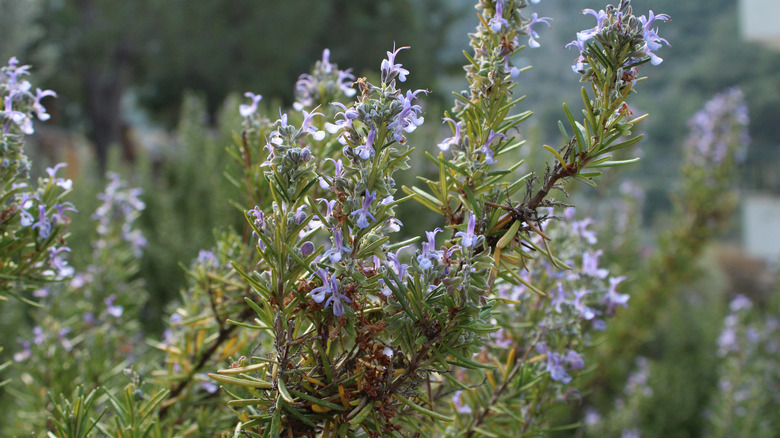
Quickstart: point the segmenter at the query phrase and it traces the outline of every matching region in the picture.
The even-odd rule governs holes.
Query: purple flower
[[[574,307],[578,312],[581,317],[586,320],[592,320],[596,315],[595,311],[582,302],[582,299],[587,295],[591,293],[591,291],[584,288],[574,292],[575,297],[573,303]]]
[[[574,350],[568,350],[565,359],[570,365],[571,369],[575,370],[579,370],[583,368],[585,364],[583,359],[581,355]]]
[[[537,13],[533,12],[531,16],[531,20],[529,22],[526,26],[526,30],[529,34],[529,46],[533,48],[537,48],[541,46],[536,39],[540,37],[538,33],[531,28],[538,23],[546,24],[550,29],[551,25],[549,21],[553,18],[545,17],[539,18]]]
[[[379,278],[378,283],[380,286],[380,292],[385,296],[391,296],[393,293],[391,289],[387,285],[384,280],[385,279],[380,279]]]
[[[264,214],[259,206],[255,206],[255,207],[248,211],[248,215],[254,219],[254,223],[257,229],[262,231],[265,224]]]
[[[460,231],[455,234],[455,237],[461,237],[461,242],[462,246],[467,247],[471,247],[476,245],[478,240],[478,236],[474,234],[476,222],[476,217],[473,211],[470,215],[469,221],[467,227],[467,231],[465,232]]]
[[[731,301],[729,305],[730,311],[734,313],[739,312],[743,310],[750,310],[753,305],[750,299],[745,296],[746,295],[739,294]]]
[[[326,296],[330,295],[323,307],[326,307],[332,303],[334,315],[339,316],[343,315],[344,311],[342,300],[351,303],[351,300],[339,292],[337,280],[333,275],[328,276],[328,272],[321,268],[318,273],[322,279],[323,285],[313,289],[310,293],[314,301],[318,303],[322,303]]]
[[[325,303],[325,308],[332,303],[333,308],[333,312],[335,316],[339,317],[343,315],[344,311],[343,300],[349,303],[353,302],[349,298],[339,292],[338,289],[334,289],[332,294]]]
[[[376,191],[369,194],[368,189],[366,189],[365,194],[363,205],[360,209],[354,211],[349,215],[353,216],[357,215],[357,220],[356,224],[359,228],[364,229],[369,226],[368,218],[370,217],[373,222],[377,220],[369,210],[371,204],[376,198]]]
[[[49,262],[50,266],[56,270],[56,276],[59,280],[70,276],[74,273],[74,269],[68,265],[67,261],[63,259],[60,253],[65,252],[71,252],[70,248],[64,246],[56,249],[52,246],[49,250]]]
[[[204,390],[210,394],[214,394],[218,391],[219,387],[218,385],[209,379],[208,375],[201,373],[201,377],[205,379],[199,383],[200,388]]]
[[[334,264],[340,262],[342,257],[342,253],[349,253],[349,249],[343,246],[343,239],[342,232],[336,228],[333,233],[334,244],[332,248],[324,253],[323,256],[327,257]]]
[[[104,299],[104,303],[107,307],[107,311],[112,317],[118,318],[122,316],[123,312],[123,306],[119,305],[115,305],[114,302],[116,298],[116,294],[112,294]]]
[[[500,32],[503,27],[508,27],[508,22],[503,16],[504,0],[497,0],[496,3],[494,16],[489,20],[488,25],[494,32]]]
[[[322,303],[327,295],[331,295],[336,288],[337,290],[337,285],[336,278],[331,275],[329,279],[328,272],[321,268],[318,272],[322,280],[322,286],[317,287],[311,290],[310,294],[313,300],[317,303]]]
[[[367,135],[365,144],[355,148],[355,151],[362,160],[367,160],[374,155],[374,151],[373,146],[377,132],[376,126],[372,124],[370,129]]]
[[[303,110],[304,119],[301,128],[301,132],[305,134],[311,134],[313,138],[317,141],[323,140],[325,136],[325,132],[318,130],[315,126],[311,126],[311,122],[314,116],[323,116],[323,113],[316,112],[308,113],[307,111]]]
[[[568,384],[572,379],[570,375],[566,371],[564,367],[563,360],[562,356],[558,353],[554,352],[548,352],[546,369],[550,374],[552,380],[561,382],[564,384]]]
[[[250,92],[245,92],[244,96],[251,99],[252,103],[248,105],[242,103],[239,107],[239,111],[242,117],[248,118],[257,112],[258,102],[262,99],[261,95]]]
[[[401,281],[403,280],[406,274],[408,266],[407,264],[402,264],[399,259],[400,252],[408,247],[408,245],[397,249],[395,253],[389,252],[387,254],[387,258],[392,262],[391,267]]]
[[[439,252],[435,250],[435,237],[436,233],[441,232],[441,228],[437,228],[432,231],[426,231],[428,242],[424,242],[422,245],[422,253],[417,257],[417,261],[421,269],[426,270],[432,267],[432,260],[435,260],[439,258]]]
[[[558,282],[557,287],[553,290],[552,294],[553,294],[550,304],[554,308],[557,313],[562,313],[561,305],[568,303],[565,292],[560,282]]]
[[[15,362],[23,362],[31,357],[31,345],[29,341],[23,339],[19,339],[19,341],[22,345],[22,351],[18,352],[14,354],[13,358]]]
[[[609,273],[608,270],[598,268],[598,262],[599,258],[603,252],[602,250],[595,251],[597,252],[585,251],[583,254],[583,265],[582,272],[586,275],[596,277],[601,279],[606,278]]]
[[[63,212],[68,211],[79,212],[75,208],[72,203],[68,202],[64,202],[63,204],[55,204],[54,207],[56,211],[52,216],[52,222],[56,225],[64,225],[69,223],[70,219],[65,216]]]
[[[595,244],[598,241],[594,232],[586,229],[588,225],[592,222],[592,218],[586,218],[586,219],[572,223],[572,229],[573,233],[581,238],[586,240],[591,245]]]
[[[387,84],[389,83],[397,76],[401,82],[405,82],[406,77],[410,72],[402,67],[402,64],[395,64],[395,58],[399,51],[411,48],[407,46],[396,49],[394,48],[393,52],[387,52],[387,59],[384,59],[381,64],[381,77],[382,83]]]
[[[215,267],[219,266],[219,262],[216,256],[213,251],[203,250],[199,250],[197,257],[197,263],[206,267]]]
[[[326,121],[325,128],[330,134],[335,134],[342,130],[352,128],[352,122],[359,117],[359,115],[356,109],[352,108],[347,109],[344,105],[339,102],[334,102],[330,105],[339,106],[343,111],[336,113],[335,117],[337,118],[341,117],[341,121],[337,121],[337,124],[332,124]],[[339,141],[342,145],[347,143],[343,136],[339,136]],[[355,91],[350,89],[351,91]]]
[[[461,136],[461,130],[463,126],[463,122],[456,122],[450,118],[444,118],[445,123],[448,121],[454,125],[456,131],[454,136],[446,139],[437,145],[441,151],[447,151],[452,145],[456,148],[460,147],[462,139]]]
[[[463,404],[461,400],[462,390],[457,390],[454,394],[451,400],[452,400],[455,406],[457,412],[463,414],[471,414],[472,410],[469,405]]]
[[[29,135],[34,133],[34,130],[32,120],[24,113],[13,109],[13,94],[7,94],[4,100],[5,104],[5,110],[2,112],[3,116],[19,126],[23,133]],[[6,133],[8,130],[8,125],[6,125]]]
[[[493,141],[498,138],[504,139],[507,137],[501,133],[495,133],[492,129],[486,141],[480,150],[480,152],[484,153],[486,157],[485,162],[490,165],[492,165],[496,163],[493,157],[494,155],[492,150],[490,146]]]
[[[51,90],[43,90],[43,92],[40,88],[36,88],[36,96],[33,105],[33,110],[36,114],[37,118],[42,121],[49,120],[50,116],[46,111],[45,107],[40,103],[41,99],[48,96],[54,97],[56,98],[57,96],[55,92]]]
[[[44,205],[39,205],[39,212],[38,221],[32,225],[32,229],[38,228],[38,233],[40,238],[44,239],[48,238],[51,232],[51,223],[47,220],[46,215],[46,210]]]
[[[666,14],[661,14],[655,15],[652,10],[650,10],[647,19],[644,15],[638,18],[643,25],[643,38],[646,44],[644,50],[645,54],[649,56],[651,60],[651,64],[658,65],[664,60],[652,52],[661,48],[663,43],[669,45],[668,41],[658,36],[657,29],[652,29],[653,22],[656,20],[667,21],[671,18]]]
[[[618,277],[610,278],[609,281],[610,285],[605,298],[605,303],[607,306],[607,311],[610,315],[614,313],[614,309],[618,306],[628,307],[627,302],[629,298],[629,294],[621,294],[616,291],[616,286],[627,278],[624,276],[620,276]]]
[[[38,200],[37,195],[30,195],[26,193],[22,193],[20,199],[19,203],[20,209],[20,224],[24,227],[29,226],[35,222],[35,219],[33,215],[26,210],[33,205],[33,200]]]
[[[59,163],[52,168],[50,167],[46,167],[46,171],[51,181],[52,181],[58,186],[66,190],[72,188],[72,180],[68,179],[67,180],[60,178],[56,178],[57,171],[61,168],[66,167],[66,163]]]
[[[402,108],[398,115],[396,115],[393,121],[388,124],[388,129],[393,131],[393,138],[399,142],[404,142],[403,132],[411,133],[424,122],[424,117],[420,117],[421,109],[420,105],[413,105],[412,102],[419,93],[427,93],[427,90],[417,90],[413,92],[409,89],[402,101]]]

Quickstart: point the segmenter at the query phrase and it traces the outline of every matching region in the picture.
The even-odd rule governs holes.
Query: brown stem
[[[191,370],[186,379],[183,380],[176,384],[170,392],[165,402],[163,402],[159,414],[161,420],[165,418],[172,403],[187,387],[193,381],[192,376],[203,368],[222,344],[228,340],[230,336],[237,326],[235,325],[221,325],[218,336],[210,346],[200,354],[198,360]],[[246,306],[239,315],[237,320],[241,321],[249,318],[252,314],[253,310]]]
[[[492,406],[498,402],[500,397],[507,388],[509,383],[513,380],[515,376],[526,362],[530,353],[541,338],[542,333],[539,333],[534,341],[522,357],[515,356],[515,360],[512,369],[503,382],[494,392],[491,397],[491,399],[475,418],[471,431],[468,431],[467,438],[473,437],[474,433],[473,428],[479,426],[484,422],[491,410]]]

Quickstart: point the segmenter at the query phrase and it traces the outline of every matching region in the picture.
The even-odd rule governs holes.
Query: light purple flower
[[[326,296],[330,295],[323,307],[326,307],[332,303],[334,315],[339,316],[343,315],[344,311],[342,300],[352,303],[351,300],[339,292],[337,280],[334,275],[329,275],[324,269],[320,269],[318,274],[322,280],[323,285],[313,289],[310,293],[314,301],[318,303],[322,303]]]
[[[375,152],[373,146],[377,132],[376,126],[372,124],[370,129],[366,137],[366,143],[356,148],[355,147],[355,151],[362,160],[368,160]]]
[[[335,117],[337,118],[341,117],[341,120],[334,124],[327,122],[325,124],[325,128],[329,133],[334,134],[346,129],[352,128],[352,122],[359,117],[359,115],[356,109],[352,108],[347,109],[346,106],[339,102],[334,102],[330,104],[339,107],[343,110],[336,113]],[[343,135],[338,137],[341,144],[346,144],[346,140]]]
[[[592,320],[596,315],[595,311],[584,303],[582,301],[583,298],[591,293],[591,291],[583,288],[578,290],[574,292],[574,299],[573,303],[574,307],[582,318],[586,320]]]
[[[337,289],[337,283],[335,278],[331,276],[329,279],[328,273],[323,269],[319,269],[318,274],[322,281],[322,285],[311,290],[310,294],[315,302],[320,303],[324,301],[326,296],[332,294],[334,289]]]
[[[492,165],[496,163],[494,159],[494,154],[490,146],[495,139],[504,139],[507,137],[501,133],[495,133],[492,129],[486,141],[479,151],[485,154],[485,161],[487,164]]]
[[[449,122],[453,124],[456,131],[454,136],[446,139],[437,145],[440,150],[447,151],[452,145],[456,148],[460,147],[462,139],[461,136],[461,130],[463,126],[463,122],[455,122],[452,118],[444,118],[444,123]]]
[[[405,46],[397,49],[394,48],[393,52],[387,52],[387,59],[383,59],[381,66],[381,72],[382,76],[381,79],[383,83],[388,84],[397,76],[401,82],[405,82],[406,77],[410,72],[402,67],[402,64],[395,64],[395,58],[400,51],[411,47]]]
[[[616,286],[627,278],[624,276],[620,276],[609,279],[610,286],[605,297],[605,302],[607,306],[607,312],[610,314],[614,314],[614,310],[617,306],[628,307],[626,302],[630,299],[628,294],[621,294],[616,291]]]
[[[563,360],[562,356],[558,353],[554,352],[548,352],[546,369],[550,374],[552,380],[561,382],[564,384],[568,384],[572,379],[570,375],[566,371],[564,367]]]
[[[574,234],[585,240],[588,243],[592,245],[597,243],[596,233],[587,229],[588,225],[592,222],[592,218],[586,218],[581,221],[573,222],[572,225],[572,230]]]
[[[452,400],[455,406],[457,412],[461,414],[471,414],[472,410],[469,405],[463,404],[461,400],[462,390],[457,390],[454,394],[451,400]]]
[[[494,15],[488,22],[488,27],[495,32],[500,32],[503,27],[508,27],[508,22],[504,17],[503,19],[504,0],[496,0],[495,11]]]
[[[350,215],[353,216],[357,216],[357,220],[356,224],[359,228],[364,229],[369,226],[368,218],[370,217],[373,222],[376,222],[376,219],[373,215],[369,210],[371,204],[376,198],[376,191],[369,194],[368,189],[366,189],[363,204],[361,208],[352,212]]]
[[[56,278],[63,279],[74,274],[74,268],[68,266],[68,262],[60,254],[63,252],[71,252],[70,248],[64,246],[56,249],[53,247],[49,248],[49,265],[56,270]]]
[[[585,364],[583,357],[579,353],[574,350],[568,350],[565,359],[570,365],[571,369],[575,370],[579,370],[583,368]]]
[[[33,109],[36,114],[37,118],[42,121],[49,120],[50,116],[46,111],[46,109],[40,102],[42,98],[49,96],[57,98],[57,96],[55,92],[51,90],[43,90],[43,92],[40,88],[36,88],[36,96],[33,105]]]
[[[112,294],[104,299],[104,303],[107,307],[107,313],[114,317],[118,318],[122,316],[124,310],[123,306],[119,305],[115,305],[114,302],[116,299],[116,294]]]
[[[417,94],[422,93],[428,93],[427,90],[420,89],[413,92],[409,89],[402,101],[402,110],[395,116],[393,121],[388,124],[388,129],[393,131],[393,138],[400,143],[404,141],[403,132],[411,133],[419,126],[424,123],[424,117],[419,116],[422,110],[420,106],[412,103],[416,98]]]
[[[242,117],[247,118],[251,116],[256,113],[258,106],[258,102],[262,99],[261,95],[250,92],[245,92],[244,96],[251,99],[252,103],[248,105],[246,104],[241,104],[239,107],[239,111]]]
[[[455,234],[455,237],[461,237],[461,245],[468,248],[476,245],[478,240],[478,236],[474,234],[476,223],[476,217],[473,211],[470,215],[468,224],[466,232],[460,231]]]
[[[426,270],[432,268],[432,260],[437,260],[440,256],[439,252],[435,250],[435,237],[436,233],[441,232],[441,228],[437,228],[432,231],[426,231],[426,234],[428,241],[422,244],[422,253],[417,256],[417,261],[421,269]]]
[[[408,245],[397,249],[395,253],[389,252],[387,253],[387,257],[391,262],[391,267],[401,281],[403,280],[407,272],[408,265],[400,262],[399,256],[400,252],[408,247]]]
[[[643,25],[643,37],[646,44],[644,50],[645,54],[650,57],[652,65],[658,65],[664,60],[657,56],[654,52],[662,47],[662,43],[669,45],[668,41],[658,36],[657,29],[652,29],[653,22],[656,20],[667,21],[671,18],[666,14],[661,14],[655,15],[652,10],[650,10],[648,19],[644,15],[638,18]]]
[[[608,270],[602,268],[598,268],[598,264],[599,258],[603,253],[602,249],[595,252],[587,251],[583,252],[583,266],[582,270],[583,274],[599,278],[601,279],[606,278],[609,273]]]
[[[215,382],[211,381],[207,374],[201,373],[200,375],[204,380],[199,383],[200,388],[204,390],[210,394],[214,394],[219,390],[219,386]]]
[[[559,281],[556,288],[552,292],[552,298],[550,304],[555,310],[558,313],[562,313],[561,305],[568,303],[565,292],[561,283]]]
[[[52,222],[56,225],[64,225],[69,223],[70,219],[64,215],[65,211],[69,211],[78,212],[75,208],[71,202],[65,202],[61,204],[55,204],[53,207],[57,210],[52,216]]]
[[[346,247],[343,246],[343,239],[342,232],[337,229],[333,231],[333,235],[334,243],[332,248],[324,253],[323,252],[323,256],[328,258],[333,264],[340,262],[342,257],[342,253],[349,253],[350,250]]]
[[[526,30],[529,35],[529,46],[533,48],[541,47],[537,40],[540,36],[532,27],[539,23],[546,24],[550,29],[551,25],[549,21],[553,18],[545,17],[539,18],[537,13],[533,12],[531,16],[531,20],[529,22],[526,26]]]
[[[339,292],[338,289],[334,289],[333,294],[329,297],[325,303],[325,308],[332,303],[333,310],[333,314],[338,317],[342,316],[344,312],[344,308],[343,301],[349,303],[353,302],[349,298]]]
[[[38,234],[41,239],[45,239],[48,238],[51,232],[52,225],[48,220],[46,216],[46,209],[44,205],[39,205],[39,212],[38,221],[32,225],[31,229],[38,229]]]
[[[301,131],[302,133],[309,134],[317,141],[323,140],[326,135],[324,131],[319,131],[316,127],[311,125],[312,120],[314,116],[323,116],[323,113],[316,112],[308,113],[307,111],[303,110],[304,119],[302,124]]]

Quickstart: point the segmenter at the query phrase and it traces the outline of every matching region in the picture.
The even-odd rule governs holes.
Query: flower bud
[[[300,247],[301,254],[305,257],[307,257],[313,253],[315,249],[315,248],[314,244],[310,241],[305,241]]]

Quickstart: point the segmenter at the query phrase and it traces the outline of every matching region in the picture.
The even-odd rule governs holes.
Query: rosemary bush
[[[399,61],[410,47],[394,47],[381,62],[377,84],[337,67],[326,50],[312,72],[299,77],[293,109],[272,120],[260,106],[261,96],[249,92],[239,110],[244,121],[229,153],[242,170],[230,175],[247,221],[243,232],[220,231],[215,248],[203,249],[187,269],[189,282],[171,315],[163,339],[141,343],[138,309],[146,290],[136,278],[138,258],[147,242],[133,225],[145,203],[117,177],[112,175],[94,217],[98,224],[90,266],[77,274],[62,261],[60,239],[70,205],[61,200],[71,183],[56,177],[56,167],[41,182],[42,192],[27,196],[16,180],[25,176],[20,140],[33,111],[42,118],[40,99],[51,92],[28,93],[29,86],[14,85],[21,68],[6,68],[6,141],[11,173],[3,180],[4,218],[4,259],[3,294],[23,299],[38,298],[43,309],[33,317],[38,325],[19,341],[9,386],[19,408],[8,434],[47,432],[54,437],[96,436],[537,436],[551,430],[548,414],[553,407],[581,399],[577,378],[594,366],[589,357],[596,336],[629,298],[618,290],[625,279],[600,267],[595,234],[567,202],[565,184],[580,183],[594,187],[603,169],[637,162],[613,158],[642,140],[631,132],[644,116],[634,117],[628,105],[644,67],[660,64],[657,24],[670,18],[666,14],[634,16],[629,0],[599,11],[585,9],[598,20],[595,27],[579,32],[569,46],[577,51],[572,74],[583,83],[581,112],[564,105],[559,146],[544,145],[550,159],[543,174],[523,173],[521,125],[532,113],[519,110],[522,72],[511,59],[527,45],[538,50],[541,30],[552,19],[525,13],[527,0],[479,0],[479,24],[471,39],[465,70],[470,89],[455,94],[455,106],[442,117],[452,135],[435,145],[420,145],[439,173],[435,178],[419,178],[418,186],[396,186],[395,174],[408,169],[413,146],[406,136],[424,123],[422,100],[429,91],[403,89],[409,72]],[[401,202],[414,202],[439,214],[439,223],[420,237],[402,241],[393,237],[404,225],[394,211]],[[42,280],[57,283],[31,297],[26,293]]]

